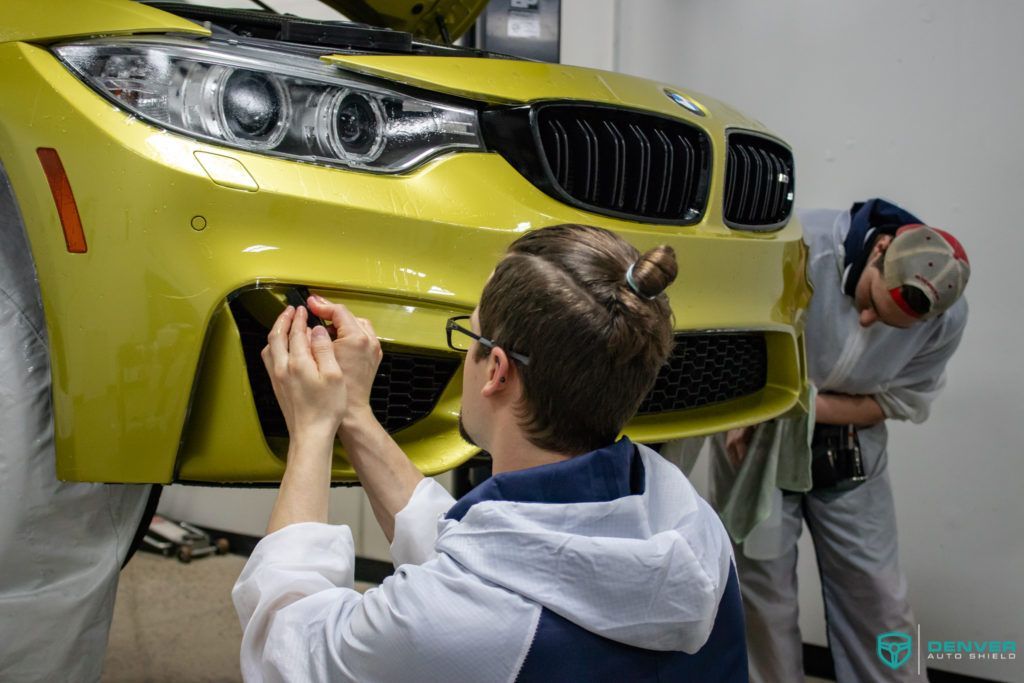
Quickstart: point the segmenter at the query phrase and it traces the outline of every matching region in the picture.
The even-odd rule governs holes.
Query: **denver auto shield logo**
[[[878,635],[876,651],[879,658],[886,665],[895,670],[907,662],[912,657],[912,636],[901,632],[889,632]]]

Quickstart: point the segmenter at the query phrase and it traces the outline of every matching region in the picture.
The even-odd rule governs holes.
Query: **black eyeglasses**
[[[447,342],[451,349],[462,352],[468,352],[471,342],[459,336],[453,336],[453,332],[458,332],[472,340],[475,340],[489,349],[499,346],[497,342],[481,336],[459,324],[460,321],[469,321],[472,316],[456,316],[447,320],[446,326]],[[529,357],[506,349],[508,356],[524,365],[529,365]]]

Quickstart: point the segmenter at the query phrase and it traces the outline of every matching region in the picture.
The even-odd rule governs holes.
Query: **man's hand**
[[[278,318],[268,336],[268,344],[261,353],[288,428],[290,439],[303,439],[310,436],[334,435],[346,410],[346,387],[344,375],[334,354],[327,330],[320,325],[310,330],[307,325],[307,312],[304,307],[294,308],[290,306]]]
[[[322,319],[331,321],[335,334],[333,345],[334,356],[343,369],[348,397],[348,407],[338,433],[348,457],[358,476],[380,526],[389,541],[394,538],[395,517],[408,503],[416,487],[423,477],[373,415],[369,402],[370,392],[382,355],[380,343],[369,320],[355,318],[344,305],[331,303],[319,297],[312,296],[308,300],[311,311]]]
[[[755,426],[748,426],[746,427],[729,430],[726,435],[725,444],[725,448],[727,456],[730,462],[735,469],[739,469],[746,457]]]
[[[343,373],[335,357],[328,331],[322,325],[311,329],[307,325],[307,312],[304,307],[294,308],[290,306],[278,317],[268,337],[268,346],[263,349],[262,356],[287,425],[290,438],[286,468],[268,526],[267,534],[273,533],[289,525],[304,522],[326,523],[328,519],[328,499],[334,438],[346,409],[346,390]]]
[[[317,296],[310,296],[308,302],[311,311],[322,319],[331,322],[334,335],[333,352],[338,364],[343,368],[348,401],[348,412],[354,417],[365,419],[370,413],[370,393],[383,353],[378,339],[372,325],[368,320],[355,317],[343,304],[333,304]]]

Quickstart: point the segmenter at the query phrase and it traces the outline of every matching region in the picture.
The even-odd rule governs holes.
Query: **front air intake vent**
[[[446,387],[460,366],[461,359],[413,353],[400,353],[385,349],[371,391],[370,401],[372,412],[388,433],[392,434],[424,418],[433,411]],[[257,412],[265,437],[288,437],[287,428],[260,354],[267,341],[268,328],[260,322],[236,300],[231,305],[231,311],[238,328],[250,384]]]
[[[725,175],[724,221],[728,226],[736,229],[765,231],[781,228],[788,222],[793,206],[795,182],[793,156],[790,150],[778,142],[756,134],[733,132],[728,135],[727,157]]]
[[[638,410],[637,415],[645,415],[697,408],[748,396],[764,388],[767,381],[767,351],[764,333],[707,333],[687,334],[676,334],[674,351],[659,373],[653,387]]]
[[[584,103],[557,103],[486,112],[484,119],[488,144],[499,151],[522,173],[538,187],[559,200],[592,212],[636,221],[671,224],[691,224],[700,221],[706,206],[710,175],[710,145],[708,137],[702,130],[681,120],[638,111]]]

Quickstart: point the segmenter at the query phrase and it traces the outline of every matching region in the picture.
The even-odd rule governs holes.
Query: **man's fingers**
[[[725,448],[728,458],[734,468],[739,468],[746,456],[748,448],[748,437],[746,428],[728,430],[726,435]]]
[[[343,304],[334,304],[321,297],[313,295],[307,299],[311,311],[323,320],[330,320],[338,337],[357,332],[362,329],[357,320]]]
[[[335,305],[322,297],[315,295],[311,295],[306,298],[306,303],[310,313],[320,318],[323,322],[326,330],[333,341],[337,336],[337,329],[332,319],[332,312]]]
[[[291,321],[294,316],[294,310],[293,306],[288,306],[278,317],[268,335],[268,347],[272,369],[279,371],[286,368],[288,356],[288,341],[287,334]]]
[[[329,331],[331,338],[340,338],[346,336],[350,337],[361,334],[372,343],[377,343],[377,337],[374,329],[370,321],[364,318],[356,318],[347,307],[342,304],[334,304],[320,297],[314,295],[309,297],[308,301],[311,311],[323,319],[331,321],[333,329]]]
[[[379,341],[372,323],[368,319],[362,318],[358,318],[359,323],[371,344],[376,344],[378,353],[377,352],[378,359],[377,357],[378,362],[382,356],[382,349],[380,348]]]
[[[303,363],[311,359],[310,346],[310,338],[307,333],[308,328],[307,323],[308,314],[305,307],[300,306],[295,311],[293,318],[289,335],[289,351],[292,362],[298,361],[299,363]]]
[[[342,372],[334,354],[332,340],[324,327],[318,326],[313,329],[311,336],[312,340],[312,354],[316,362],[321,377],[328,378],[339,378]]]

